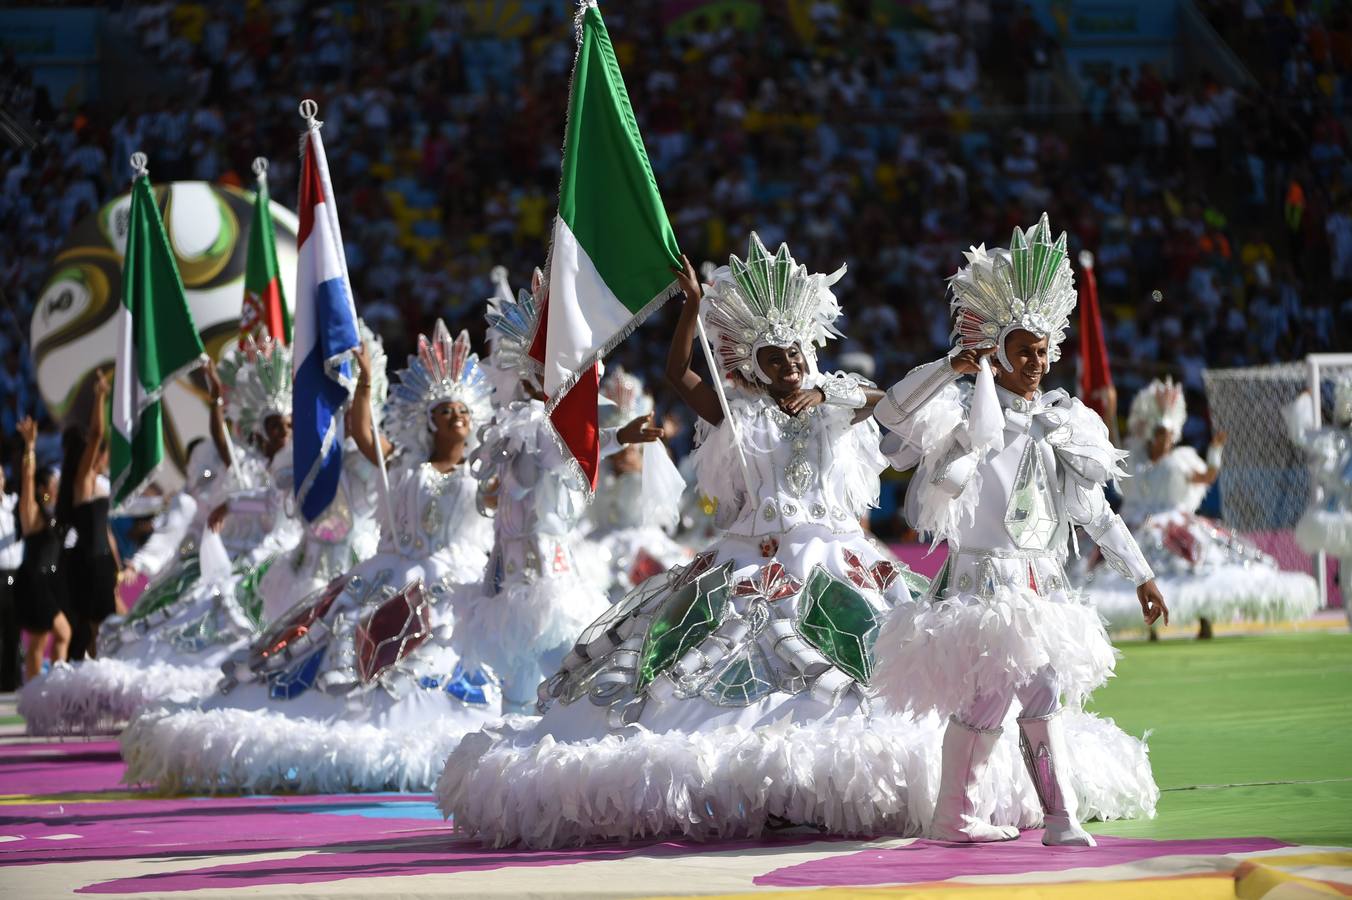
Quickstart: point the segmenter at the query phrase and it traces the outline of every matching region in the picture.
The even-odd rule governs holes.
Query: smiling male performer
[[[1083,527],[1115,570],[1135,583],[1146,623],[1169,615],[1152,573],[1129,531],[1104,498],[1103,483],[1122,474],[1122,458],[1097,415],[1061,390],[1043,393],[1039,387],[1050,362],[1056,360],[1076,298],[1064,234],[1053,244],[1046,214],[1035,227],[1014,230],[1009,249],[972,248],[966,266],[950,279],[957,345],[947,357],[911,371],[877,406],[875,417],[901,440],[893,464],[920,467],[910,484],[905,511],[914,526],[948,543],[949,557],[923,602],[898,605],[879,634],[874,684],[894,707],[949,715],[943,746],[942,773],[930,837],[963,842],[1007,840],[1017,836],[1017,829],[989,824],[979,807],[976,786],[1015,697],[1019,698],[1022,751],[1045,815],[1044,843],[1093,846],[1093,838],[1079,825],[1060,713],[1062,695],[1076,705],[1111,674],[1115,657],[1098,615],[1068,588],[1062,564],[1075,526]],[[958,383],[964,375],[975,375],[974,384]]]

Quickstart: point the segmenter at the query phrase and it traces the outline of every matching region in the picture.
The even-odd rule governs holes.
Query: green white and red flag
[[[536,357],[543,367],[543,387],[554,428],[594,488],[599,467],[597,408],[597,362],[678,290],[670,269],[679,266],[681,253],[666,213],[607,30],[595,2],[584,0],[578,12],[579,47],[571,82],[558,211],[553,230],[548,277],[548,299],[540,315],[544,339]]]
[[[255,159],[253,166],[258,182],[250,231],[240,323],[240,348],[244,346],[245,338],[251,336],[258,342],[266,335],[287,346],[292,342],[292,325],[291,316],[281,281],[276,249],[275,231],[270,209],[266,159]]]

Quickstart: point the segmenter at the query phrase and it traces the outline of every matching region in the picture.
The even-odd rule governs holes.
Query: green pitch
[[[1091,824],[1094,833],[1162,839],[1264,836],[1299,844],[1352,846],[1352,635],[1343,632],[1217,638],[1213,640],[1122,644],[1117,677],[1095,694],[1091,708],[1137,736],[1153,729],[1149,742],[1153,771],[1162,792],[1156,820]]]

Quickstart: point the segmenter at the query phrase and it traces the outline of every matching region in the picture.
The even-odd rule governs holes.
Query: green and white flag
[[[205,352],[186,301],[183,285],[148,177],[143,172],[133,179],[120,308],[117,313],[118,342],[112,400],[110,463],[114,507],[135,496],[153,477],[164,457],[164,436],[161,394],[166,384],[205,362]]]
[[[595,2],[584,2],[579,12],[580,44],[573,74],[563,154],[559,207],[552,238],[543,379],[545,392],[555,406],[575,380],[676,291],[671,268],[680,266],[680,251],[661,198],[607,30]]]

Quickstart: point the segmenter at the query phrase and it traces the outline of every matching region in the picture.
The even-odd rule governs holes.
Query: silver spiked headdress
[[[628,372],[621,365],[607,373],[600,386],[600,396],[610,402],[600,406],[601,427],[615,427],[622,426],[639,417],[652,413],[654,409],[654,399],[646,390],[641,378]]]
[[[223,355],[219,367],[219,373],[227,394],[227,414],[232,421],[237,435],[244,441],[255,435],[263,437],[265,421],[272,415],[291,416],[293,389],[292,356],[290,348],[267,336],[259,340],[246,335],[240,347],[229,347]]]
[[[757,351],[764,346],[787,347],[797,345],[812,372],[816,373],[816,348],[841,335],[834,325],[842,310],[830,288],[845,274],[844,266],[831,275],[812,273],[793,259],[786,244],[781,244],[774,256],[768,252],[757,234],[752,232],[745,262],[732,254],[728,266],[715,269],[706,299],[708,306],[707,321],[724,376],[738,371],[745,378],[769,382],[756,359]]]
[[[1060,346],[1077,300],[1064,232],[1053,242],[1047,213],[1043,213],[1037,225],[1027,229],[1014,228],[1009,247],[987,250],[983,244],[964,253],[968,263],[948,280],[952,294],[951,309],[955,316],[953,335],[965,349],[995,347],[998,360],[1009,372],[1013,368],[1005,353],[1004,343],[1010,332],[1022,329],[1049,339],[1048,356],[1052,362],[1060,358]]]
[[[516,396],[519,382],[524,379],[539,384],[542,372],[540,364],[530,356],[530,349],[535,337],[547,290],[541,269],[534,269],[531,291],[521,290],[513,299],[505,268],[498,266],[493,269],[494,295],[488,299],[486,314],[491,352],[489,359],[496,387],[503,402]]]
[[[488,422],[492,413],[491,387],[476,354],[472,353],[468,332],[462,331],[453,341],[444,322],[438,319],[430,335],[419,335],[416,354],[409,356],[407,367],[398,373],[399,380],[391,389],[385,412],[391,440],[400,447],[417,450],[426,455],[431,449],[431,413],[437,406],[452,402],[463,403],[469,410],[473,426],[469,446],[473,446],[478,428]]]
[[[1128,417],[1128,432],[1138,440],[1149,441],[1155,430],[1160,427],[1166,428],[1175,442],[1180,438],[1187,417],[1185,400],[1182,387],[1167,376],[1164,380],[1156,379],[1136,394],[1132,401]]]

